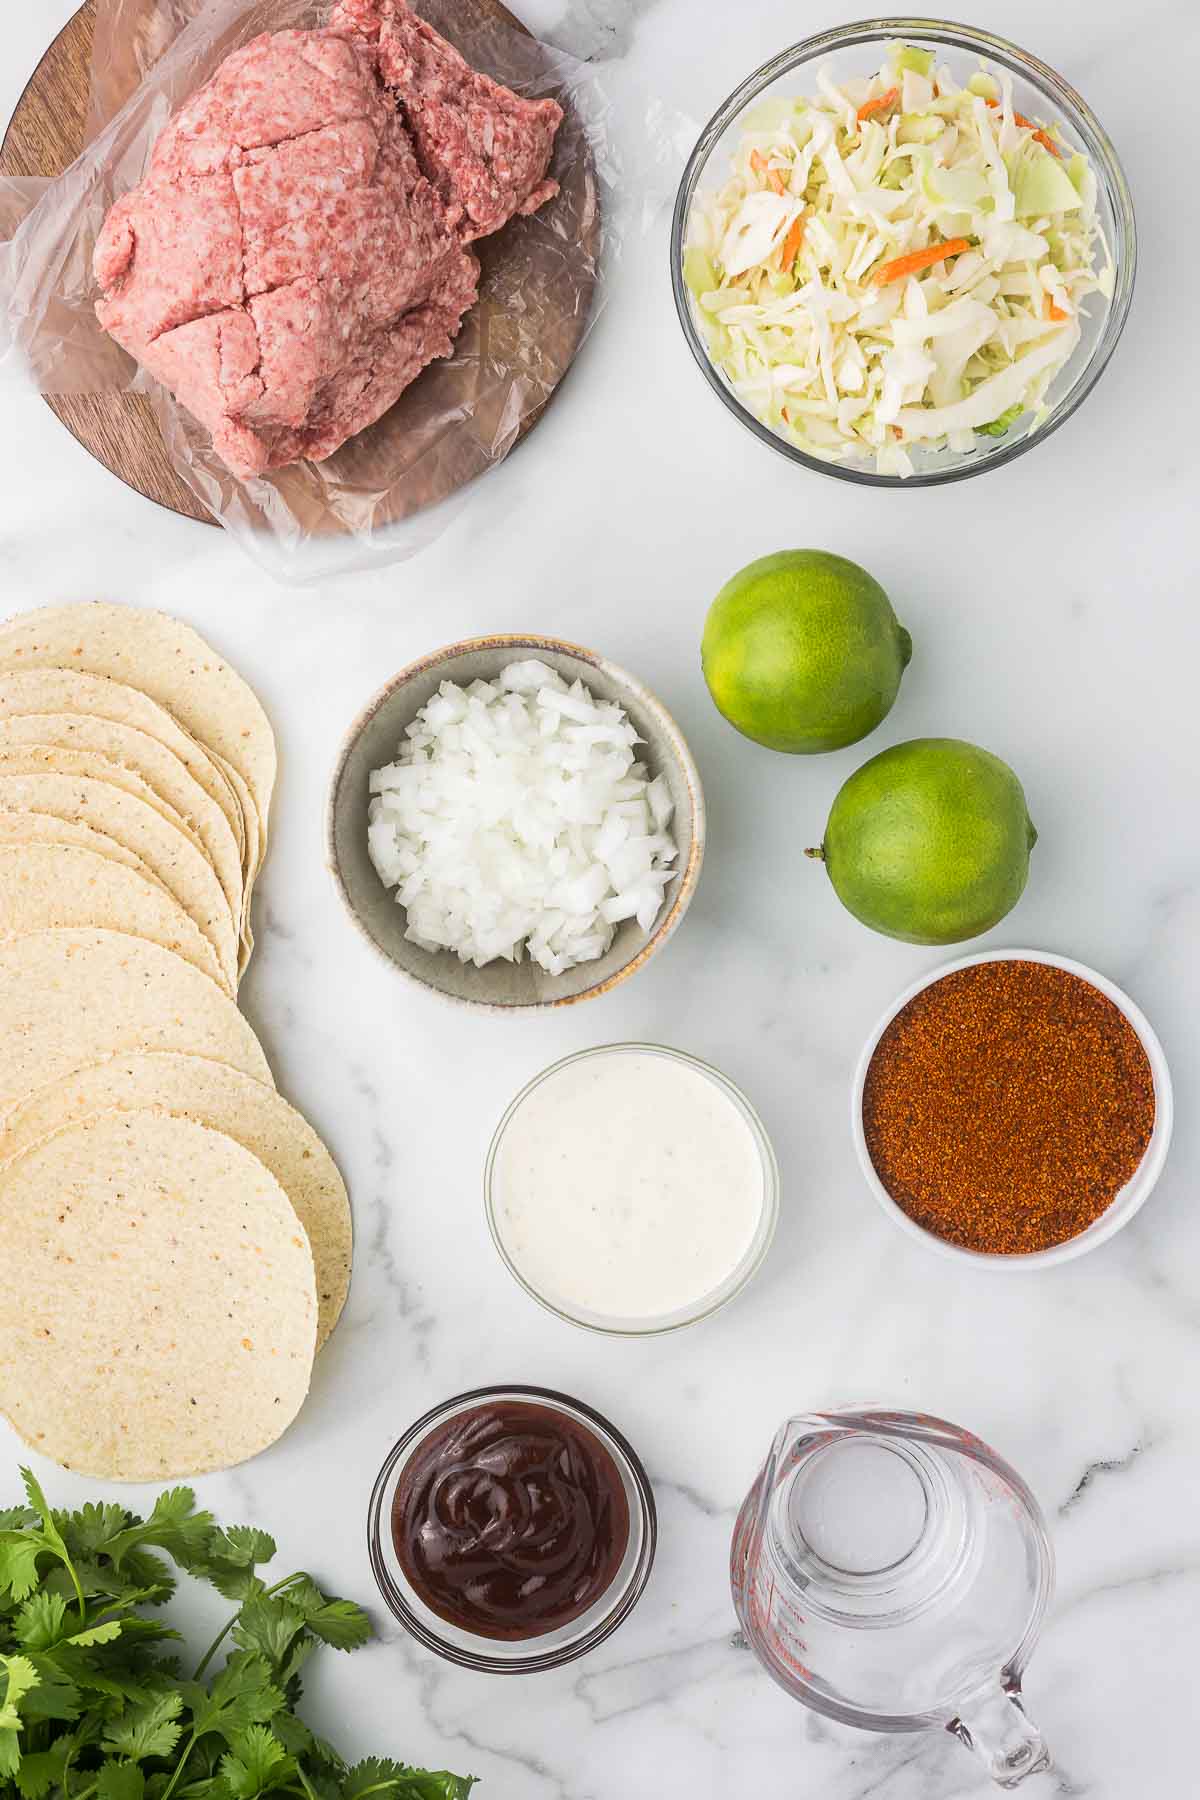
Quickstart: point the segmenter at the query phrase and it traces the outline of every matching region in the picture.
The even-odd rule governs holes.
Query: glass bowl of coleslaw
[[[969,26],[894,18],[839,27],[782,51],[744,80],[704,128],[682,176],[670,236],[675,305],[691,352],[713,390],[755,436],[799,465],[869,486],[933,485],[1001,466],[1045,438],[1082,405],[1115,350],[1129,311],[1137,265],[1132,198],[1113,145],[1085,101],[1046,64],[1003,39]]]

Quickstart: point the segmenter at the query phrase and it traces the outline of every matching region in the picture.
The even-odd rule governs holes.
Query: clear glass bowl
[[[448,1400],[416,1420],[389,1452],[374,1486],[368,1512],[368,1550],[377,1585],[390,1611],[416,1640],[451,1663],[480,1672],[500,1674],[530,1673],[554,1669],[581,1656],[607,1639],[631,1612],[647,1586],[657,1547],[657,1513],[650,1482],[638,1455],[620,1432],[597,1411],[562,1393],[533,1386],[503,1385],[475,1389]],[[476,1636],[451,1625],[426,1606],[407,1579],[394,1548],[391,1526],[393,1501],[400,1473],[422,1440],[445,1421],[480,1404],[507,1400],[528,1401],[561,1413],[593,1435],[610,1454],[620,1474],[629,1510],[630,1533],[625,1556],[614,1580],[591,1609],[558,1630],[515,1642]]]
[[[762,1121],[744,1094],[721,1072],[689,1054],[656,1044],[619,1043],[595,1047],[564,1058],[542,1071],[515,1097],[503,1116],[492,1141],[485,1169],[485,1211],[493,1242],[507,1269],[527,1294],[555,1316],[584,1329],[611,1336],[640,1337],[659,1335],[706,1319],[741,1292],[759,1269],[770,1247],[778,1218],[780,1180],[777,1159]],[[534,1090],[563,1069],[586,1059],[630,1053],[668,1058],[682,1064],[714,1083],[747,1123],[758,1151],[762,1173],[762,1208],[754,1235],[743,1256],[722,1282],[691,1303],[671,1313],[634,1318],[610,1316],[572,1308],[533,1285],[510,1253],[497,1219],[494,1182],[498,1154],[504,1135],[524,1102]]]
[[[677,196],[671,234],[671,276],[677,312],[691,352],[714,393],[757,438],[798,465],[845,480],[878,487],[922,486],[958,480],[1004,465],[1046,438],[1073,414],[1093,388],[1115,350],[1129,312],[1136,270],[1136,231],[1131,193],[1110,139],[1081,96],[1044,62],[1003,39],[973,27],[915,18],[868,20],[837,28],[786,49],[745,79],[706,125],[686,165]],[[908,477],[876,473],[867,460],[833,463],[800,450],[745,408],[707,354],[683,277],[683,251],[692,203],[697,190],[724,182],[747,109],[764,96],[813,91],[816,65],[828,65],[836,81],[870,75],[882,59],[871,50],[897,38],[933,49],[965,77],[982,60],[1011,74],[1017,110],[1063,124],[1069,139],[1087,152],[1097,176],[1099,216],[1115,262],[1115,291],[1106,308],[1096,295],[1089,302],[1080,344],[1049,390],[1050,415],[1032,435],[1020,423],[1005,438],[978,437],[968,453],[913,448],[914,473]]]

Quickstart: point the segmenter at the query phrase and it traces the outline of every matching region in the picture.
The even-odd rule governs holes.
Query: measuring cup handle
[[[1029,1776],[1050,1769],[1051,1757],[1040,1732],[1025,1712],[1017,1681],[984,1690],[950,1722],[949,1730],[979,1757],[996,1783],[1006,1789],[1015,1788]]]

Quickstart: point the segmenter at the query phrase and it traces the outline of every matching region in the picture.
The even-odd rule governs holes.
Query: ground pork
[[[478,263],[465,244],[557,192],[546,173],[561,112],[552,102],[527,102],[476,73],[400,2],[343,0],[327,30],[268,33],[231,55],[160,134],[143,182],[112,207],[98,239],[94,259],[100,323],[211,431],[215,451],[238,476],[249,477],[303,458],[322,459],[382,415],[429,362],[446,355],[477,293]]]
[[[554,140],[564,114],[552,99],[528,101],[475,70],[402,0],[338,0],[331,19],[336,28],[357,33],[375,48],[379,77],[398,99],[423,170],[439,194],[450,221],[465,240],[495,233],[516,213],[531,213],[558,192],[558,184],[546,178]]]

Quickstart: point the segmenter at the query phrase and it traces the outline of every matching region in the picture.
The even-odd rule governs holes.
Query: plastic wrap
[[[149,392],[171,461],[186,485],[253,558],[282,580],[297,581],[404,559],[437,537],[471,482],[501,461],[550,398],[595,319],[624,234],[650,216],[644,177],[656,160],[674,163],[673,132],[642,118],[651,143],[635,192],[620,166],[611,105],[594,70],[536,42],[483,0],[418,0],[414,7],[475,66],[524,95],[552,95],[565,109],[550,172],[562,185],[557,199],[474,245],[483,265],[480,293],[449,358],[428,367],[384,417],[322,463],[305,462],[248,481],[235,478],[214,453],[206,431],[99,328],[94,312],[93,246],[109,206],[142,178],[156,138],[174,109],[211,76],[224,57],[262,31],[322,25],[329,7],[311,0],[98,0],[88,144],[76,162],[53,183],[7,182],[0,197],[0,278],[0,363],[30,373],[43,395]]]

